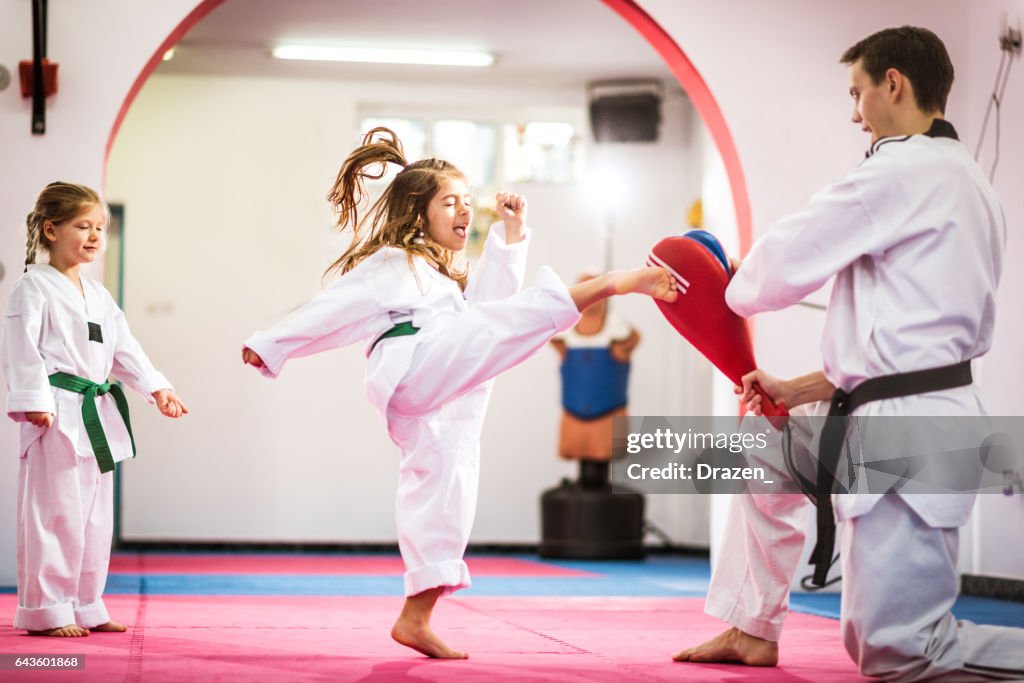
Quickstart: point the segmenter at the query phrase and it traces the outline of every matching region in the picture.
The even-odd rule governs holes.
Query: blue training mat
[[[711,574],[707,559],[702,557],[652,555],[641,561],[547,560],[531,555],[514,555],[533,562],[588,572],[587,577],[477,576],[467,594],[481,596],[552,596],[703,597],[707,592]],[[402,577],[398,575],[218,574],[147,574],[111,572],[106,587],[106,593],[121,595],[180,595],[319,596],[336,595],[359,596],[394,596],[402,594]],[[1019,627],[1024,621],[1024,603],[961,595],[953,607],[955,617],[983,624]],[[837,619],[840,614],[840,593],[792,593],[791,602],[794,611]],[[15,594],[15,588],[0,587],[0,594]]]
[[[682,236],[692,239],[700,243],[711,252],[722,265],[726,271],[727,275],[731,277],[733,273],[727,257],[721,244],[713,234],[704,230],[697,229],[693,229],[684,233]]]

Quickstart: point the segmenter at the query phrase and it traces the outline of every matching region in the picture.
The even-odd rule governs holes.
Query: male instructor
[[[792,407],[824,401],[811,412],[861,416],[985,416],[970,364],[990,349],[1006,231],[1004,214],[990,185],[943,116],[954,67],[940,38],[926,29],[905,26],[879,31],[847,49],[840,61],[847,65],[854,121],[872,136],[866,158],[847,176],[816,194],[804,209],[779,221],[754,245],[725,292],[728,305],[742,317],[791,306],[835,277],[821,344],[823,371],[782,382],[759,370],[744,376],[741,400],[757,414],[761,400],[750,390],[755,381],[770,397]],[[967,521],[974,501],[973,495],[830,494],[818,488],[819,536],[818,559],[826,564],[832,553],[833,515],[844,522],[840,540],[843,583],[841,627],[845,647],[864,675],[897,681],[1024,679],[1024,630],[959,623],[949,611],[958,594],[957,560],[959,527]],[[802,507],[811,503],[802,495],[744,495],[735,497],[730,529],[709,590],[706,611],[733,626],[714,639],[674,655],[677,661],[726,662],[774,666],[791,583],[803,549]]]

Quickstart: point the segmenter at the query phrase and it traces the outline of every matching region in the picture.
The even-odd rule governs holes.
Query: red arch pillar
[[[752,219],[746,184],[737,149],[723,115],[706,82],[674,39],[648,14],[633,0],[602,0],[612,9],[621,16],[640,33],[654,47],[671,69],[680,84],[686,92],[706,125],[723,161],[732,192],[741,254],[746,254],[752,244]]]

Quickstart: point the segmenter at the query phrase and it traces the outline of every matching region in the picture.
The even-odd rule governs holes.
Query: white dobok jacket
[[[430,324],[447,315],[459,314],[472,304],[503,299],[519,291],[523,280],[530,235],[512,245],[506,245],[504,225],[499,222],[490,230],[483,254],[471,272],[465,294],[454,281],[438,272],[422,257],[414,257],[411,264],[407,252],[398,248],[382,248],[325,288],[312,300],[267,330],[254,333],[244,344],[260,355],[266,366],[259,370],[267,377],[277,378],[287,359],[301,357],[359,342],[365,342],[368,361],[366,372],[366,395],[385,423],[388,404],[399,383],[411,366],[416,346],[432,333]],[[397,324],[408,321],[421,331],[399,343],[382,342],[375,353],[370,353],[375,341]],[[462,362],[470,365],[479,359],[465,357]],[[516,328],[516,320],[507,320],[508,327]],[[487,374],[488,368],[480,367],[481,375]]]
[[[1006,233],[1005,216],[987,179],[946,122],[938,119],[927,134],[878,139],[864,161],[844,178],[815,195],[804,209],[777,222],[758,240],[731,281],[726,293],[727,304],[742,317],[792,306],[835,276],[821,343],[824,374],[832,384],[848,392],[868,378],[950,365],[982,356],[991,347],[995,317],[996,291],[1002,268]],[[956,389],[868,403],[854,413],[859,416],[985,415],[976,385]],[[906,495],[907,503],[932,526],[956,526],[965,522],[973,504],[972,495]],[[840,519],[854,517],[873,508],[879,493],[838,496],[835,506]]]
[[[156,370],[130,331],[124,314],[104,287],[90,278],[81,277],[85,297],[68,278],[50,265],[30,265],[15,284],[5,311],[1,356],[8,390],[7,415],[21,424],[19,456],[23,456],[45,430],[26,421],[26,412],[50,412],[56,417],[54,427],[67,437],[80,457],[95,457],[82,421],[83,395],[50,386],[48,376],[56,372],[63,372],[103,384],[112,375],[153,403],[152,392],[172,388],[165,376]],[[131,441],[112,396],[108,394],[97,398],[99,415],[115,462],[132,457]]]

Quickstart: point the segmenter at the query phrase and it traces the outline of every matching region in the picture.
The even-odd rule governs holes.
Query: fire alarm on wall
[[[53,95],[57,92],[57,80],[58,64],[43,57],[42,61],[43,79],[43,92],[46,97]],[[33,60],[23,60],[19,62],[19,70],[21,93],[22,97],[27,98],[33,96]]]

